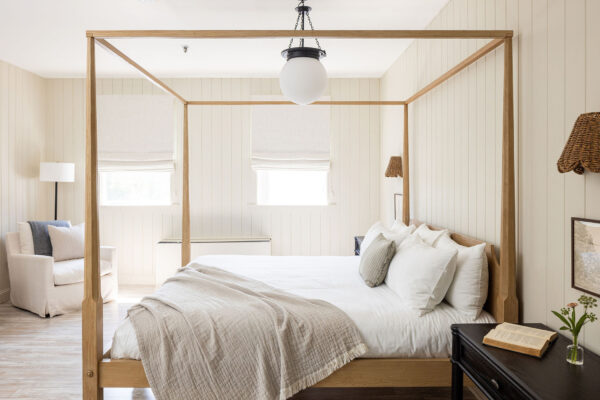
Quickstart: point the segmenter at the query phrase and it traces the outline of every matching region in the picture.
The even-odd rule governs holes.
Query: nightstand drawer
[[[531,399],[525,395],[498,370],[480,354],[474,349],[462,346],[460,357],[460,363],[464,370],[473,376],[473,380],[486,391],[494,399]]]

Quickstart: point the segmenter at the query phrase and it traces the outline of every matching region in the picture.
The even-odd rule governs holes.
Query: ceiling
[[[294,0],[53,0],[0,0],[0,59],[45,77],[82,77],[85,73],[85,30],[124,29],[292,29],[296,18]],[[276,76],[284,63],[279,52],[288,45],[288,39],[187,40],[175,39],[118,39],[110,42],[154,74],[161,77],[183,77],[214,76],[225,77]],[[448,0],[307,0],[307,5],[314,7],[311,16],[316,29],[424,29]],[[328,54],[323,62],[331,77],[380,77],[411,42],[407,40],[360,40],[322,39],[321,44]],[[97,72],[99,76],[137,76],[130,66],[102,49],[97,50]],[[182,45],[189,45],[188,53],[184,54]]]

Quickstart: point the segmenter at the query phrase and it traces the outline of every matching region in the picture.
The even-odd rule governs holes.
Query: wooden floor
[[[81,399],[81,313],[73,313],[52,318],[41,318],[31,313],[13,307],[8,303],[0,304],[0,399]],[[375,400],[394,399],[450,399],[450,393],[448,388],[434,389],[404,389],[384,388],[382,389],[308,389],[294,396],[293,400],[310,400],[325,399],[332,400],[371,399]],[[146,292],[152,292],[152,287],[141,288],[121,288],[119,303],[105,303],[104,310],[104,335],[105,349],[109,345],[113,333],[118,323],[124,316],[128,307]],[[155,399],[150,389],[105,389],[105,399]],[[475,399],[470,393],[465,393],[465,399]]]

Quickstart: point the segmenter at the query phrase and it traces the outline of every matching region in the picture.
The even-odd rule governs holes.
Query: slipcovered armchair
[[[83,297],[84,258],[55,262],[53,257],[38,255],[21,254],[19,233],[8,233],[6,237],[6,243],[11,303],[17,307],[28,310],[42,317],[60,315],[68,312],[80,310]],[[100,251],[101,265],[101,293],[105,303],[106,302],[116,299],[118,287],[117,282],[117,270],[116,249],[112,247],[102,246]]]

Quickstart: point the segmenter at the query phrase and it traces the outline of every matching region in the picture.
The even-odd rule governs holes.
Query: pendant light
[[[292,38],[287,49],[283,50],[281,54],[287,61],[280,73],[280,87],[284,96],[291,101],[297,104],[304,105],[309,104],[319,99],[323,94],[327,85],[327,73],[320,61],[321,58],[326,56],[326,52],[321,48],[317,37],[315,40],[317,47],[308,47],[304,46],[305,38],[300,38],[298,47],[292,47],[294,38]],[[299,4],[295,9],[298,14],[294,30],[298,30],[298,25],[300,25],[300,30],[305,31],[305,21],[308,21],[311,30],[314,30],[310,16],[311,7],[305,5],[305,0],[301,0]]]

